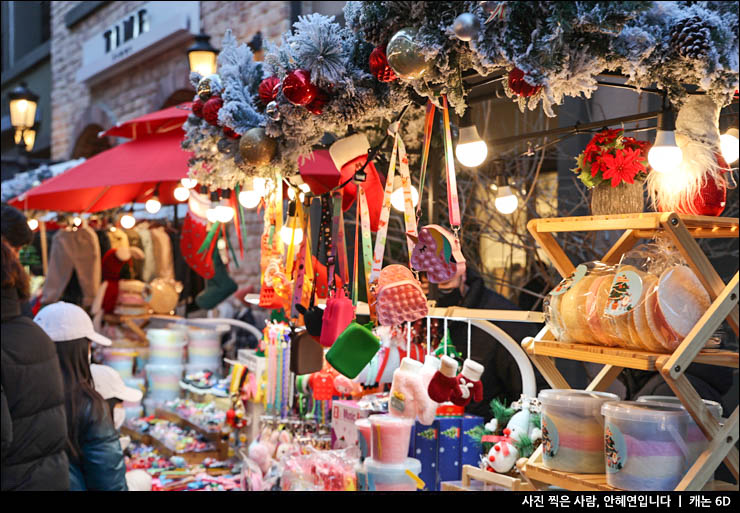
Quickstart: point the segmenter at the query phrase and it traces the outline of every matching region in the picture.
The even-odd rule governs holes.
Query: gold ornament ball
[[[239,147],[240,154],[243,160],[249,164],[256,166],[264,166],[269,164],[276,152],[276,143],[275,139],[268,137],[265,132],[265,128],[256,127],[249,130],[241,136]]]
[[[413,28],[403,28],[394,34],[387,45],[386,54],[389,65],[398,76],[404,79],[420,79],[431,67],[434,61],[425,61],[424,56],[421,51],[423,47],[415,40],[419,29]]]

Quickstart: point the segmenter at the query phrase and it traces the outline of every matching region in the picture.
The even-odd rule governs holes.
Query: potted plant
[[[591,209],[593,215],[636,213],[642,212],[644,208],[644,197],[643,186],[650,169],[647,158],[649,143],[624,136],[623,129],[606,129],[595,134],[582,153],[576,158],[577,167],[572,170],[584,184],[592,190]]]

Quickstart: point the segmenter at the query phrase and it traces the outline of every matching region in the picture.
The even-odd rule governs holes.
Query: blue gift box
[[[461,417],[438,417],[436,421],[439,425],[438,462],[438,484],[437,489],[439,489],[439,483],[447,481],[457,481],[461,479],[462,471],[462,465],[460,456],[461,452],[461,429],[462,421]]]
[[[482,417],[473,415],[465,415],[461,421],[461,438],[460,465],[471,465],[477,467],[479,464],[480,456],[482,452],[482,445],[471,436],[471,431],[475,428],[484,424],[484,420]]]
[[[437,472],[438,462],[437,458],[438,452],[439,425],[436,419],[433,424],[429,426],[423,425],[418,422],[415,423],[411,446],[413,453],[412,457],[421,462],[421,470],[419,477],[425,484],[425,490],[430,491],[434,491],[439,489]]]

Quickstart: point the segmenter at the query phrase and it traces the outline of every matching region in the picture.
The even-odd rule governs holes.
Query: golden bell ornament
[[[276,152],[277,144],[275,140],[266,135],[264,127],[256,127],[249,130],[241,136],[239,147],[240,154],[243,160],[247,163],[254,166],[265,166],[269,164]]]

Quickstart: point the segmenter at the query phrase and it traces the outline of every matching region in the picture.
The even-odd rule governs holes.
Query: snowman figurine
[[[495,444],[489,451],[487,455],[481,458],[482,467],[489,471],[505,474],[511,471],[519,457],[519,453],[514,443],[514,439],[510,436],[511,432],[508,428],[504,430],[504,436],[495,437],[499,440]]]

